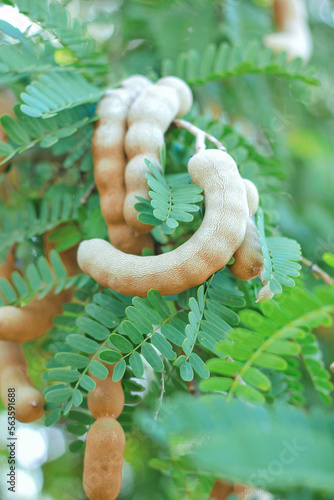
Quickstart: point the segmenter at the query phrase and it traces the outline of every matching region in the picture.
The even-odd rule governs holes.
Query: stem
[[[327,285],[332,285],[333,283],[333,279],[324,271],[317,265],[312,262],[304,257],[302,255],[302,263],[308,267],[310,271],[312,271],[317,277],[321,277]]]
[[[196,153],[197,153],[205,148],[205,140],[207,140],[214,144],[219,150],[226,151],[225,147],[217,138],[206,132],[189,122],[185,120],[181,119],[176,119],[172,122],[177,128],[184,129],[196,137]]]
[[[165,370],[162,371],[161,382],[162,386],[161,387],[161,392],[160,394],[158,407],[155,414],[154,419],[156,421],[157,421],[159,413],[160,410],[162,405],[164,393],[165,393],[165,374],[166,374]]]
[[[95,181],[92,182],[92,183],[87,189],[85,193],[82,197],[80,201],[81,205],[85,205],[87,202],[89,198],[96,186]]]

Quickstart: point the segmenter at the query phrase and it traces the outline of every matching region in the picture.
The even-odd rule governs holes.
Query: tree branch
[[[302,255],[302,263],[308,267],[310,271],[312,271],[316,277],[321,277],[327,285],[332,285],[333,283],[333,279],[324,271],[317,265],[312,262],[304,257]]]
[[[184,129],[196,137],[196,153],[204,149],[205,149],[205,140],[207,140],[214,144],[217,148],[223,151],[227,151],[226,150],[225,146],[216,138],[210,134],[202,130],[188,121],[181,119],[176,119],[172,122],[177,128]]]

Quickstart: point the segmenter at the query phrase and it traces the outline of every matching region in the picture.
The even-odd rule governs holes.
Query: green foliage
[[[56,117],[50,118],[46,120],[25,115],[17,105],[15,111],[18,120],[14,120],[10,115],[3,115],[1,118],[1,124],[11,142],[11,144],[0,142],[0,154],[6,157],[1,161],[1,165],[15,156],[20,154],[38,144],[41,148],[46,149],[51,147],[63,139],[73,136],[78,130],[88,125],[97,118],[88,116],[88,109],[84,107],[80,107],[70,111],[65,110]]]
[[[75,72],[67,72],[59,73],[55,72],[48,75],[43,75],[39,80],[34,82],[26,88],[26,92],[21,94],[21,99],[26,103],[21,106],[22,112],[29,116],[34,117],[51,118],[61,111],[68,109],[74,108],[82,104],[90,103],[94,103],[103,95],[104,91],[97,88],[89,83],[79,74]]]
[[[196,203],[200,202],[204,199],[200,193],[204,190],[200,187],[189,182],[189,175],[177,174],[173,176],[164,176],[150,161],[146,160],[145,161],[152,174],[146,174],[149,188],[150,201],[140,197],[137,197],[140,202],[135,205],[136,210],[140,212],[138,216],[138,220],[144,223],[157,226],[161,225],[163,232],[167,234],[172,234],[180,221],[185,222],[191,222],[194,218],[192,214],[199,212],[199,207]]]
[[[294,387],[291,383],[292,395],[297,402],[300,398],[299,394],[301,387],[296,383],[301,376],[301,367],[293,359],[303,361],[307,370],[318,393],[327,404],[331,402],[330,394],[333,389],[333,384],[329,381],[330,375],[324,368],[319,347],[311,330],[321,325],[327,326],[332,324],[331,315],[334,311],[334,292],[332,288],[319,287],[314,295],[300,288],[287,292],[276,302],[272,302],[262,304],[262,313],[254,310],[243,309],[240,313],[241,327],[236,328],[227,334],[226,340],[218,345],[216,349],[224,359],[213,358],[207,361],[207,367],[214,376],[206,382],[201,383],[201,389],[210,392],[221,391],[226,392],[228,400],[235,395],[242,400],[255,404],[264,404],[265,396],[272,386],[270,379],[263,371],[271,370],[284,372],[290,381],[294,379]]]
[[[215,395],[198,398],[182,395],[172,399],[162,407],[160,421],[157,425],[149,414],[141,413],[138,417],[138,422],[145,434],[158,440],[160,446],[170,444],[166,455],[182,459],[182,465],[190,471],[206,474],[241,483],[252,484],[256,487],[277,491],[306,487],[311,490],[333,494],[334,488],[332,469],[333,459],[333,416],[316,407],[309,413],[279,403],[272,408],[258,408],[240,401],[227,402],[222,396]],[[309,452],[315,449],[319,450],[317,455]]]
[[[22,242],[34,237],[39,236],[63,223],[76,221],[78,218],[78,200],[74,198],[69,194],[61,195],[54,195],[52,201],[45,197],[41,202],[37,212],[35,205],[29,201],[23,209],[7,211],[7,216],[3,223],[0,234],[0,251],[6,250],[16,243]],[[72,246],[78,242],[78,234],[73,225],[66,227],[71,230],[62,235],[66,241],[65,247],[57,247],[60,251],[66,249],[66,245]],[[59,232],[52,235],[56,242],[59,238]]]
[[[264,268],[263,277],[264,281],[268,282],[271,290],[274,294],[278,294],[282,293],[282,285],[290,287],[295,286],[295,282],[290,276],[298,277],[301,266],[296,262],[302,259],[300,246],[296,241],[285,238],[266,238],[265,233],[263,211],[259,207],[257,214],[257,221],[261,247],[264,257]]]
[[[189,85],[201,85],[212,81],[250,74],[259,74],[282,77],[301,80],[309,84],[318,84],[317,79],[312,74],[311,70],[302,68],[302,60],[297,58],[287,63],[287,56],[284,52],[274,55],[272,49],[265,47],[258,40],[254,40],[245,46],[239,45],[231,45],[224,43],[218,46],[214,44],[209,44],[201,54],[193,50],[179,55],[176,61],[168,60],[163,61],[162,70],[162,75],[175,75],[185,80]]]
[[[65,289],[87,282],[87,277],[81,274],[76,276],[69,276],[63,264],[61,257],[55,250],[50,250],[49,257],[50,262],[43,256],[38,258],[36,264],[30,263],[26,271],[26,276],[23,277],[18,271],[14,271],[11,276],[12,285],[7,279],[0,277],[0,291],[2,295],[0,298],[0,306],[9,305],[24,306],[36,297],[39,301],[54,289],[54,294],[58,294]]]

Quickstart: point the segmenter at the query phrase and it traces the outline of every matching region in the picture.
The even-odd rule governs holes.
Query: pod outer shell
[[[84,463],[83,482],[84,489],[89,499],[90,500],[115,500],[117,497],[121,488],[122,480],[122,469],[125,444],[125,434],[120,424],[115,419],[108,417],[97,419],[90,428],[87,435]]]

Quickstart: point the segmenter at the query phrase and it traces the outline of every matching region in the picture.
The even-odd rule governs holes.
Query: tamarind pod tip
[[[271,300],[274,297],[274,293],[271,291],[269,283],[265,283],[267,284],[262,288],[260,290],[257,298],[256,303],[259,303]]]

